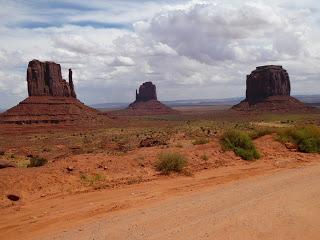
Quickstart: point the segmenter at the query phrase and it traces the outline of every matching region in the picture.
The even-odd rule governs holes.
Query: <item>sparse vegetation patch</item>
[[[100,174],[87,174],[81,173],[80,176],[81,181],[86,184],[92,186],[93,186],[100,182],[105,180],[105,176]]]
[[[163,174],[167,175],[171,173],[172,172],[181,172],[186,165],[187,165],[187,161],[186,157],[179,153],[173,152],[162,152],[158,157],[158,161],[156,164],[156,169],[159,171]]]
[[[30,158],[30,162],[27,167],[39,167],[44,165],[47,164],[48,160],[47,159],[36,156],[34,156]]]
[[[272,129],[268,128],[256,128],[252,131],[251,131],[249,135],[251,139],[256,139],[262,137],[266,135],[268,135],[274,132]]]
[[[282,142],[291,142],[297,145],[298,150],[302,152],[309,153],[320,153],[320,127],[313,125],[308,125],[310,126],[306,126],[297,128],[289,128],[278,132],[278,140]]]
[[[209,140],[206,138],[199,138],[195,140],[191,143],[194,145],[203,145],[209,143]]]
[[[253,143],[252,140],[247,133],[242,131],[236,130],[229,130],[225,131],[221,139],[221,143],[224,149],[227,150],[232,150],[234,151],[236,155],[240,156],[242,159],[247,160],[252,160],[260,158],[260,155]]]

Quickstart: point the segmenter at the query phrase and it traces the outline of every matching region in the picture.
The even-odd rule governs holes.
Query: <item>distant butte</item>
[[[144,102],[152,100],[157,100],[156,86],[151,82],[144,82],[139,88],[139,93],[136,89],[136,101],[134,102]]]
[[[265,112],[303,112],[314,111],[314,108],[308,106],[296,99],[290,96],[291,88],[289,75],[286,70],[281,67],[283,66],[269,65],[261,66],[256,68],[251,74],[247,76],[246,87],[246,99],[240,103],[232,107],[232,110],[235,110],[248,112],[252,111]]]
[[[69,82],[63,79],[62,77],[60,64],[52,62],[42,62],[38,60],[33,60],[29,62],[27,70],[27,80],[29,97],[24,100],[14,107],[1,114],[0,119],[0,123],[14,123],[18,124],[43,123],[57,123],[69,121],[73,121],[83,119],[90,119],[94,118],[98,115],[98,111],[87,106],[80,102],[76,97],[72,76],[72,70],[69,68]]]
[[[136,90],[136,100],[127,107],[126,109],[115,112],[114,113],[114,114],[119,115],[131,115],[135,116],[144,115],[158,115],[175,114],[179,113],[179,112],[169,107],[157,100],[157,96],[156,87],[152,82],[145,82],[139,87],[139,91]]]

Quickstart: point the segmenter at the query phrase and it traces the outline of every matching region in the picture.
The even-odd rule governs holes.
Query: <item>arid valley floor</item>
[[[278,133],[287,128],[311,124],[320,126],[320,113],[302,114],[241,114],[212,107],[177,108],[182,113],[177,115],[140,117],[114,116],[110,113],[102,120],[93,123],[81,122],[69,124],[52,124],[0,125],[0,144],[2,153],[0,158],[13,164],[17,167],[0,169],[0,239],[181,239],[317,239],[320,234],[319,222],[320,210],[319,202],[320,192],[320,157],[318,153],[301,153],[293,144],[279,141]],[[233,153],[222,148],[219,140],[226,129],[238,129],[249,133],[262,157],[253,161],[245,161]],[[158,171],[155,166],[161,152],[176,152],[184,156],[189,162],[182,172],[165,175]],[[27,167],[31,158],[36,156],[46,159],[49,163],[39,167]],[[10,201],[8,195],[19,196],[19,201]]]

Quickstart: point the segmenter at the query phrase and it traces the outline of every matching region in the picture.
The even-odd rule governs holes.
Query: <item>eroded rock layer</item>
[[[135,102],[129,105],[130,106],[126,109],[126,113],[129,115],[160,115],[175,114],[179,113],[179,112],[169,107],[157,100],[148,100],[150,101],[140,102]]]
[[[61,66],[53,62],[41,62],[37,60],[32,60],[29,64],[27,70],[27,80],[29,97],[24,100],[17,105],[0,115],[0,123],[5,124],[15,123],[16,124],[47,123],[58,123],[70,121],[96,119],[100,115],[98,111],[85,105],[77,99],[72,78],[72,70],[69,68],[69,83],[62,79],[61,70]]]
[[[78,120],[85,120],[96,119],[98,116],[98,111],[94,109],[87,106],[75,98],[69,97],[59,97],[37,96],[33,96],[27,98],[21,102],[16,106],[8,110],[1,115],[0,119],[0,123],[5,124],[12,124],[10,123],[19,124],[46,123],[53,123],[72,122]]]
[[[293,97],[289,96],[271,96],[266,98],[262,101],[260,101],[254,104],[250,104],[249,102],[245,100],[238,104],[232,107],[232,110],[235,110],[243,112],[266,113],[314,113],[320,112],[316,108],[308,106],[304,103]]]

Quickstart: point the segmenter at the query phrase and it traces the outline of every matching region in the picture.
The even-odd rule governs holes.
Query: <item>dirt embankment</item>
[[[224,152],[219,144],[219,140],[215,139],[211,140],[208,144],[200,145],[193,145],[190,140],[181,140],[180,143],[183,147],[172,144],[167,146],[160,146],[148,148],[140,148],[118,155],[111,155],[106,153],[94,154],[86,154],[76,155],[52,162],[45,166],[37,168],[10,168],[1,170],[0,189],[0,199],[1,207],[11,206],[12,202],[5,197],[9,194],[14,194],[20,196],[21,200],[17,204],[18,206],[41,198],[67,195],[75,193],[111,188],[143,182],[155,180],[163,177],[156,171],[154,166],[157,159],[158,154],[164,151],[173,151],[178,152],[187,157],[189,163],[186,172],[189,176],[204,169],[215,169],[228,166],[236,169],[248,166],[257,167],[261,164],[269,168],[280,168],[301,165],[306,163],[315,161],[319,158],[319,154],[306,154],[300,153],[292,149],[288,149],[282,144],[274,140],[272,135],[256,139],[255,143],[263,157],[256,162],[251,162],[243,161],[232,152]],[[205,154],[205,160],[202,159]]]
[[[51,163],[44,167],[29,169],[3,169],[0,187],[1,197],[13,193],[23,197],[17,204],[0,209],[2,217],[0,221],[0,239],[54,239],[52,233],[60,239],[105,239],[106,237],[120,239],[133,239],[128,236],[135,236],[135,239],[184,239],[188,236],[196,236],[192,239],[203,239],[214,236],[219,238],[227,228],[231,228],[230,239],[254,239],[260,236],[267,240],[287,233],[291,236],[299,236],[299,229],[305,228],[310,232],[304,236],[311,236],[317,232],[312,226],[308,228],[306,224],[310,222],[308,214],[312,213],[310,217],[314,218],[315,196],[319,196],[314,171],[319,171],[319,167],[309,168],[314,170],[301,170],[305,175],[300,175],[300,166],[319,164],[319,154],[303,154],[287,148],[269,135],[255,140],[256,146],[262,154],[262,158],[254,162],[243,161],[231,152],[224,153],[216,139],[205,145],[193,145],[189,141],[183,142],[183,148],[177,146],[144,148],[138,149],[119,156],[110,156],[106,154],[89,154],[73,156]],[[187,156],[189,160],[188,171],[192,176],[178,176],[163,177],[153,169],[157,154],[168,149],[180,152]],[[295,168],[288,178],[281,176],[280,170],[286,172],[290,168]],[[290,209],[297,205],[301,209],[302,218],[297,218],[300,213]],[[248,183],[241,186],[236,180],[247,178]],[[272,220],[281,226],[280,230],[273,230]],[[301,226],[297,231],[290,227],[290,222]],[[270,176],[260,182],[256,175]],[[281,212],[284,204],[289,203],[289,209]],[[1,201],[8,206],[12,203],[5,198]],[[223,198],[220,192],[224,189],[229,192]],[[204,153],[210,158],[205,161],[200,158]],[[189,229],[200,229],[196,232],[189,232]],[[257,213],[251,214],[250,206]],[[250,230],[251,223],[254,223],[254,229]],[[305,208],[302,207],[304,200],[307,204]],[[303,191],[300,199],[298,191]],[[274,183],[273,174],[278,182]],[[264,212],[269,208],[271,209],[269,213]],[[267,215],[266,220],[260,218]],[[263,225],[267,225],[264,233]],[[268,204],[269,195],[272,198]],[[67,170],[71,165],[72,171]],[[275,219],[279,214],[280,220]]]

